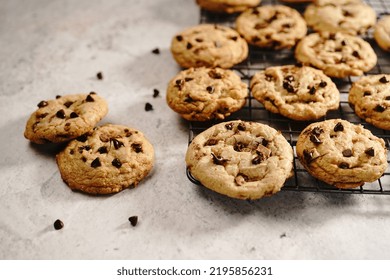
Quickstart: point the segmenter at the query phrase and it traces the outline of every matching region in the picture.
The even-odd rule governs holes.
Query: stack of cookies
[[[34,143],[44,145],[50,143],[65,143],[66,147],[56,155],[56,159],[62,178],[72,190],[76,190],[92,194],[109,194],[116,193],[131,186],[135,186],[152,170],[154,159],[154,148],[140,131],[122,125],[108,124],[96,126],[108,112],[108,106],[105,100],[94,92],[88,94],[74,94],[59,96],[52,100],[46,100],[38,103],[38,109],[32,113],[26,124],[24,136]]]
[[[377,63],[377,56],[370,43],[359,37],[376,25],[376,13],[370,6],[359,0],[320,0],[286,1],[289,5],[261,5],[260,1],[210,0],[195,0],[199,6],[210,13],[228,14],[235,17],[234,27],[217,24],[202,24],[188,28],[173,36],[171,46],[172,57],[184,69],[168,83],[166,99],[169,107],[186,120],[198,122],[223,120],[243,108],[249,95],[260,102],[266,110],[294,121],[314,122],[304,129],[298,139],[296,151],[298,158],[311,175],[322,181],[339,188],[353,188],[379,179],[388,167],[387,151],[383,140],[373,135],[369,130],[341,119],[320,121],[328,112],[339,108],[340,92],[332,79],[341,79],[353,76],[361,76],[375,67]],[[225,195],[241,199],[256,199],[273,194],[280,190],[292,173],[294,156],[292,146],[278,131],[266,124],[238,120],[217,123],[196,136],[189,145],[186,156],[186,162],[191,175],[206,187]],[[381,74],[363,77],[352,86],[349,101],[359,117],[380,128],[390,129],[390,76]],[[269,67],[255,73],[247,86],[235,72],[244,63],[251,64],[247,60],[251,50],[258,48],[277,51],[293,50],[297,63]],[[375,28],[375,38],[379,45],[387,51],[390,34],[384,17]],[[292,3],[306,2],[303,15],[294,8]]]

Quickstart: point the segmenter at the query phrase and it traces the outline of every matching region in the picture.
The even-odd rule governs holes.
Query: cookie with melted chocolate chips
[[[192,175],[206,187],[214,191],[227,196],[240,199],[257,199],[274,194],[282,188],[285,182],[292,174],[293,151],[291,146],[280,132],[265,124],[241,121],[231,121],[214,125],[194,138],[188,148],[186,155],[186,164]]]
[[[141,132],[135,129],[120,125],[108,124],[96,128],[81,137],[71,141],[64,150],[57,155],[56,159],[62,178],[72,190],[76,190],[87,193],[94,194],[107,194],[116,193],[132,186],[135,187],[152,169],[154,162],[154,149],[152,145]]]
[[[353,188],[361,186],[366,182],[372,182],[381,177],[387,168],[387,151],[385,145],[384,140],[375,136],[361,125],[355,125],[345,120],[337,119],[333,119],[311,124],[302,131],[298,138],[296,149],[297,155],[304,168],[313,176],[320,180],[338,188]]]

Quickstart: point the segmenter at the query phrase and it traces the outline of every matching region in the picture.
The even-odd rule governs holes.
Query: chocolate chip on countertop
[[[103,79],[103,75],[102,72],[99,72],[97,74],[96,73],[97,79],[102,80]]]
[[[43,101],[39,102],[37,106],[40,108],[44,107],[48,105],[48,102],[46,101]]]
[[[374,157],[375,156],[375,152],[374,148],[370,147],[372,148],[369,148],[365,150],[365,154],[367,154],[369,156]]]
[[[64,119],[66,118],[65,111],[62,109],[56,112],[56,116],[59,118]]]
[[[149,111],[153,110],[153,108],[152,103],[151,105],[148,101],[145,105],[145,111]]]
[[[335,125],[334,130],[336,132],[345,130],[344,129],[344,128],[341,122],[339,122]]]
[[[132,226],[135,227],[137,225],[138,221],[138,216],[132,216],[128,218],[129,221]]]
[[[160,52],[159,48],[156,48],[152,50],[152,53],[157,55],[161,53]]]
[[[91,163],[91,167],[96,168],[101,166],[101,163],[99,157],[95,158]]]
[[[57,219],[54,223],[53,225],[55,229],[55,230],[59,230],[63,228],[64,226],[64,224],[61,220]]]
[[[153,92],[153,98],[154,98],[158,97],[160,92],[159,91],[158,89],[154,89]]]

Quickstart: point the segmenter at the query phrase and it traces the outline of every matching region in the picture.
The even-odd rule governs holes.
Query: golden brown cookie
[[[56,159],[62,178],[72,190],[76,190],[87,193],[94,194],[110,194],[119,192],[125,188],[134,187],[151,171],[154,161],[154,150],[152,145],[140,131],[121,125],[105,124],[70,142],[64,150],[57,155]]]
[[[258,6],[260,4],[261,0],[196,0],[196,3],[202,8],[209,11],[220,13],[226,13],[230,14],[240,12],[242,12],[247,9],[250,8]]]
[[[384,17],[380,19],[375,27],[374,33],[374,37],[377,43],[382,49],[386,51],[390,51],[390,16],[384,16]]]

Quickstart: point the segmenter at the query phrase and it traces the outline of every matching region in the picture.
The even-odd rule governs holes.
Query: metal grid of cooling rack
[[[352,189],[337,189],[312,177],[303,167],[297,158],[295,148],[297,139],[300,133],[310,122],[301,122],[291,120],[277,114],[270,113],[256,100],[250,95],[243,109],[233,114],[224,121],[234,120],[236,119],[259,122],[267,124],[282,132],[294,150],[294,175],[286,181],[282,190],[287,191],[328,192],[334,193],[367,194],[385,194],[390,195],[390,166],[386,171],[382,177],[376,181],[371,183],[367,183],[358,188]],[[271,66],[294,64],[296,63],[293,50],[286,50],[274,51],[250,47],[248,59],[242,63],[233,67],[233,70],[241,76],[241,79],[249,85],[251,77],[257,72]],[[364,122],[354,114],[348,103],[348,93],[352,83],[359,77],[350,77],[342,79],[333,79],[339,89],[341,96],[339,110],[328,112],[327,116],[319,120],[339,118],[344,119],[356,124],[361,124],[375,135],[384,139],[387,148],[390,149],[390,131],[382,130]],[[378,47],[372,36],[372,31],[370,31],[364,37],[373,47],[378,57],[378,62],[375,68],[366,74],[377,74],[390,73],[390,54],[385,52]],[[237,15],[230,15],[216,14],[201,10],[200,13],[200,23],[214,23],[234,27],[234,22]],[[371,6],[377,13],[378,19],[385,15],[390,15],[390,0],[368,0],[364,1]],[[219,121],[212,122],[189,122],[189,143],[198,134]],[[307,4],[287,4],[296,9],[302,13]],[[286,4],[276,0],[263,0],[261,5],[274,4]],[[187,176],[189,180],[195,184],[201,185],[201,183],[195,179],[187,169]],[[390,162],[390,151],[386,159]]]

